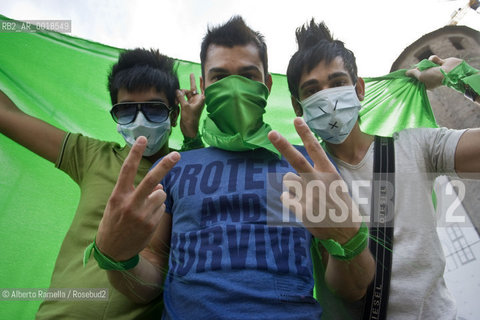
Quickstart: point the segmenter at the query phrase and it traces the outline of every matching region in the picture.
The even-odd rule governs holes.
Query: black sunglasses
[[[139,111],[141,111],[147,120],[151,122],[160,123],[167,120],[172,109],[162,102],[158,101],[152,101],[150,102],[125,102],[119,103],[114,105],[110,111],[112,117],[115,122],[121,125],[125,125],[131,123],[135,120],[137,116]]]

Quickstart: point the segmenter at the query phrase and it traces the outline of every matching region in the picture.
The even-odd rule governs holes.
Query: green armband
[[[349,240],[346,244],[342,245],[336,241],[332,239],[323,240],[319,240],[320,242],[330,255],[337,259],[347,261],[351,260],[362,252],[366,247],[368,243],[369,235],[368,227],[366,225],[363,221],[359,230],[355,236]]]
[[[480,90],[479,70],[476,69],[467,64],[464,60],[459,65],[452,69],[450,72],[446,73],[442,70],[441,70],[444,75],[443,84],[460,92],[464,94],[468,86],[477,92],[479,92]]]
[[[106,256],[102,253],[101,253],[96,244],[94,240],[85,250],[83,259],[83,263],[84,267],[85,267],[91,255],[92,251],[95,259],[101,269],[108,270],[117,270],[121,271],[128,270],[134,268],[138,264],[139,260],[139,254],[136,255],[132,258],[128,260],[124,261],[115,261]]]
[[[184,137],[183,145],[182,146],[180,150],[181,151],[185,151],[202,148],[204,147],[204,144],[201,137],[200,133],[198,132],[196,136],[194,138]]]

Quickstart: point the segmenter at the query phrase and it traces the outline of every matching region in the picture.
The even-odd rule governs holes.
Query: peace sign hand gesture
[[[302,118],[296,118],[294,124],[297,132],[301,138],[308,153],[314,163],[313,168],[306,158],[283,137],[277,131],[271,131],[268,137],[272,143],[298,173],[289,172],[284,176],[283,183],[288,190],[283,192],[281,198],[283,205],[292,208],[297,217],[312,234],[319,239],[332,239],[342,244],[346,242],[356,234],[360,226],[361,218],[358,212],[353,210],[354,206],[348,192],[348,188],[328,158],[325,152]]]
[[[109,199],[99,226],[96,241],[98,249],[104,254],[117,261],[124,261],[130,259],[144,249],[149,243],[165,211],[164,202],[167,196],[159,183],[180,159],[179,153],[173,152],[167,155],[153,168],[149,171],[135,189],[134,182],[139,164],[148,139],[141,136],[136,140],[123,164],[115,187]]]
[[[182,89],[176,91],[177,99],[181,107],[181,111],[180,128],[184,137],[194,138],[197,135],[200,117],[204,107],[204,102],[205,98],[203,94],[198,92],[196,85],[194,73],[190,73],[190,90]]]

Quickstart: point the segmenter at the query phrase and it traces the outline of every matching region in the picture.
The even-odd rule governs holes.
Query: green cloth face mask
[[[235,75],[231,75],[216,82],[209,86],[205,91],[205,102],[207,106],[207,116],[204,123],[203,130],[203,137],[205,142],[210,145],[222,149],[232,151],[238,151],[253,150],[259,148],[264,148],[276,154],[280,157],[280,154],[270,142],[267,137],[268,133],[272,129],[269,125],[263,122],[263,116],[267,102],[269,91],[267,87],[262,83],[248,79],[244,77]]]

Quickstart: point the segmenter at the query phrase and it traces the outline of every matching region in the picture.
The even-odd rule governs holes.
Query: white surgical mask
[[[131,147],[139,136],[145,136],[147,139],[147,145],[143,155],[145,156],[149,156],[153,155],[159,151],[167,141],[169,137],[171,128],[170,118],[160,123],[156,123],[148,121],[141,112],[138,112],[137,116],[134,122],[124,125],[117,124],[117,130],[123,137],[128,145]]]
[[[345,141],[355,124],[358,118],[358,113],[361,105],[356,93],[354,86],[341,86],[320,91],[305,99],[300,102],[303,110],[303,116],[307,124],[311,130],[325,141],[334,144],[339,144]]]

